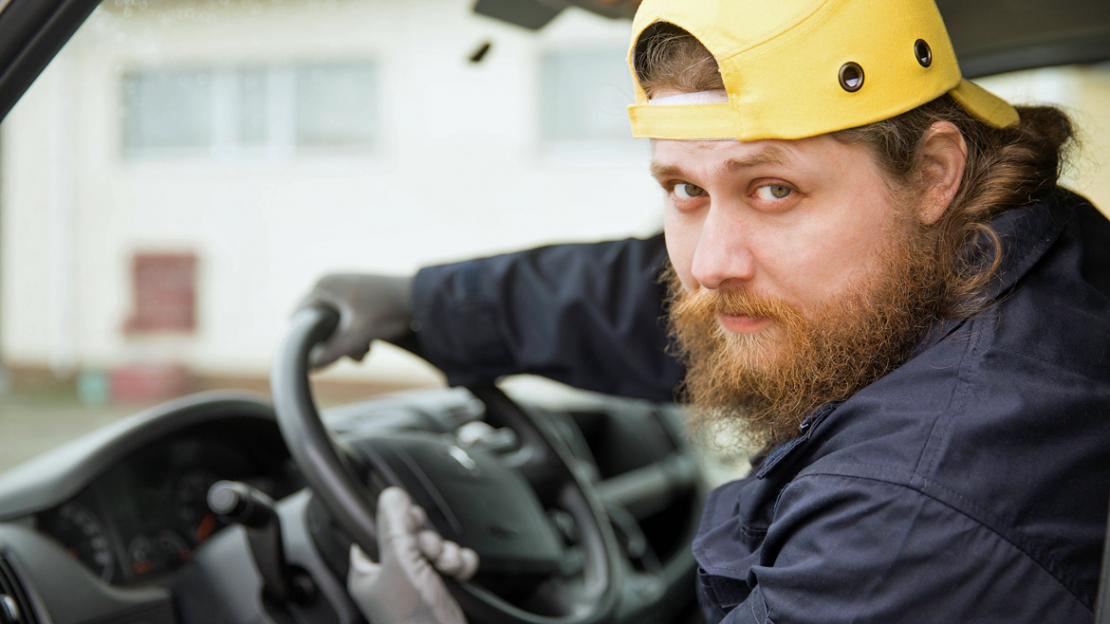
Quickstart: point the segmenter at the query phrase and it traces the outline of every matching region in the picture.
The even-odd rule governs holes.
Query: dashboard
[[[242,481],[275,499],[288,569],[314,581],[321,599],[294,607],[299,621],[350,624],[359,621],[343,585],[349,543],[305,483],[282,438],[272,407],[262,398],[237,392],[189,396],[120,421],[47,453],[0,476],[0,594],[22,595],[21,610],[48,613],[56,624],[102,624],[106,622],[161,624],[201,622],[215,624],[263,621],[262,583],[248,534],[241,525],[227,526],[207,509],[207,489],[218,480]],[[700,473],[675,424],[679,414],[648,404],[605,397],[547,406],[530,405],[591,475],[624,554],[626,608],[614,622],[644,621],[648,613],[663,619],[691,608],[694,564],[688,548],[703,490]],[[484,406],[463,389],[403,394],[332,408],[325,417],[340,445],[352,445],[368,437],[406,431],[452,436],[484,416]]]
[[[207,489],[218,480],[244,481],[278,500],[302,487],[300,478],[276,429],[253,421],[210,422],[181,430],[130,455],[98,477],[73,498],[36,516],[37,527],[62,545],[68,553],[104,581],[118,586],[149,582],[167,574],[189,562],[195,549],[225,526],[207,507]]]

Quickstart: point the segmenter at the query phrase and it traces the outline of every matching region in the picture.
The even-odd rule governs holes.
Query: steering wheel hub
[[[427,511],[429,520],[441,535],[475,550],[479,555],[483,573],[546,575],[560,570],[564,556],[563,544],[548,519],[536,494],[519,474],[504,465],[496,456],[479,449],[462,450],[448,436],[419,432],[398,432],[347,441],[348,447],[367,463],[369,482],[401,486]]]

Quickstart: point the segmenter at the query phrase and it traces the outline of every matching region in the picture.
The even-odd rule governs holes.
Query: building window
[[[125,73],[122,81],[123,153],[128,159],[151,159],[196,156],[274,156],[306,151],[315,152],[365,150],[372,147],[377,137],[379,88],[376,67],[370,62],[342,62],[297,66],[273,66],[144,70]]]
[[[129,153],[140,150],[193,151],[206,148],[213,141],[212,72],[205,70],[171,70],[171,71],[125,74],[123,81],[123,105],[125,113],[123,128],[124,149]]]
[[[377,78],[374,66],[363,64],[310,66],[298,68],[295,73],[296,105],[296,140],[298,145],[313,147],[354,147],[371,144],[375,139],[377,94]]]
[[[541,58],[540,85],[540,105],[541,137],[545,142],[631,142],[627,106],[634,101],[624,51],[618,48],[550,50]]]
[[[270,108],[271,90],[269,72],[263,69],[240,69],[233,72],[234,92],[230,99],[235,103],[235,133],[234,142],[239,145],[251,147],[261,147],[270,142]]]
[[[196,300],[197,256],[192,253],[138,253],[132,257],[132,288],[133,310],[125,325],[125,334],[159,333],[163,332],[190,333],[196,331]]]

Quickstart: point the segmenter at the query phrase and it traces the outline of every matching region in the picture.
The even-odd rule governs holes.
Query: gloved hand
[[[379,339],[390,341],[404,337],[410,328],[412,314],[410,299],[412,278],[367,274],[337,274],[326,275],[317,282],[313,289],[301,302],[297,309],[323,304],[335,308],[340,314],[339,324],[328,340],[313,348],[309,362],[314,369],[324,367],[345,356],[361,361],[368,351],[372,340]]]
[[[371,624],[465,624],[466,618],[442,582],[439,573],[448,574],[460,580],[467,580],[477,571],[478,557],[474,551],[445,540],[434,531],[425,527],[426,519],[424,511],[400,488],[392,487],[384,490],[377,501],[377,528],[380,563],[371,562],[357,545],[352,545],[347,583],[349,592],[363,614]]]

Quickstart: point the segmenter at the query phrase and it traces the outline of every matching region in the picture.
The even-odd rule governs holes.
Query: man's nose
[[[692,276],[703,288],[716,289],[729,280],[751,280],[754,276],[755,263],[748,243],[749,233],[739,218],[728,210],[711,205],[702,226],[692,263]]]

